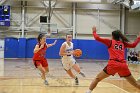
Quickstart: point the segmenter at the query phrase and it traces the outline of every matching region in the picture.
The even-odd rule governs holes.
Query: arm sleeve
[[[130,43],[124,42],[125,47],[128,48],[135,48],[138,44],[140,41],[140,37],[139,37],[132,43]]]
[[[108,39],[102,38],[97,35],[95,31],[93,33],[93,37],[96,38],[94,39],[104,44],[109,47],[111,46],[112,41]]]

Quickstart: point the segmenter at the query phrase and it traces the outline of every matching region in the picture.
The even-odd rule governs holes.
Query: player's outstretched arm
[[[57,41],[56,39],[54,42],[55,43],[49,44],[47,44],[47,47],[50,47],[55,45]]]
[[[104,38],[102,38],[98,35],[97,35],[96,31],[97,33],[96,27],[94,25],[92,29],[93,36],[95,39],[96,40],[103,43],[107,46],[109,47],[111,43],[111,40]]]
[[[137,38],[134,42],[130,43],[124,42],[126,48],[135,48],[138,44],[140,41],[140,31],[139,34]]]

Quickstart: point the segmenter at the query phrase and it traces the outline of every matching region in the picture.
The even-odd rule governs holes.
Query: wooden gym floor
[[[107,62],[107,61],[84,60],[77,60],[77,61],[79,64],[82,71],[85,72],[86,76],[86,78],[84,78],[79,75],[78,75],[80,83],[78,86],[74,85],[74,80],[70,78],[69,77],[63,69],[63,68],[59,59],[48,59],[50,71],[48,76],[49,86],[44,85],[42,80],[40,77],[38,70],[33,66],[32,61],[31,59],[0,59],[0,93],[85,93],[85,92],[88,88],[92,80],[96,75],[98,73],[106,66]],[[117,75],[116,74],[113,78],[112,76],[100,82],[96,89],[92,92],[94,93],[140,93],[140,90],[137,89],[132,86],[125,80]],[[131,71],[135,78],[136,78],[140,77],[140,65],[138,64],[129,64],[129,67]]]

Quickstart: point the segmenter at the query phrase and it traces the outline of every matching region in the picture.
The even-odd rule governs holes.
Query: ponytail
[[[129,42],[129,41],[119,30],[119,33],[120,37],[123,42]]]
[[[122,42],[129,42],[129,40],[120,32],[122,31],[117,30],[112,32],[113,39],[118,40],[116,41],[122,40]]]

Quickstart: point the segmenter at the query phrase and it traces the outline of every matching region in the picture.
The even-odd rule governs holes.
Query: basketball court
[[[87,77],[84,78],[79,76],[80,80],[79,79],[80,84],[79,85],[75,85],[74,82],[74,80],[70,78],[69,77],[66,73],[61,66],[60,60],[56,60],[52,59],[49,60],[50,70],[50,72],[48,76],[49,84],[48,86],[47,86],[42,83],[43,81],[40,77],[38,70],[35,69],[32,63],[32,60],[28,59],[11,59],[13,60],[5,59],[6,60],[1,59],[1,63],[2,62],[6,63],[3,65],[4,64],[0,65],[5,67],[4,70],[0,70],[4,72],[4,74],[0,79],[1,79],[0,84],[0,89],[1,93],[26,93],[24,92],[31,93],[39,93],[37,92],[44,93],[84,93],[89,86],[89,85],[91,82],[91,81],[95,76],[107,63],[106,61],[102,62],[101,61],[87,60],[78,60],[79,65],[80,63],[80,67],[84,72],[88,72],[86,74]],[[130,85],[127,81],[122,78],[120,79],[118,75],[114,76],[116,77],[111,77],[104,80],[100,83],[94,91],[94,92],[99,93],[105,92],[112,93],[112,92],[117,93],[139,93],[140,91],[134,87]],[[140,65],[132,64],[129,65],[129,66],[135,78],[138,78],[140,74],[138,73],[140,73],[139,68],[140,70]]]

